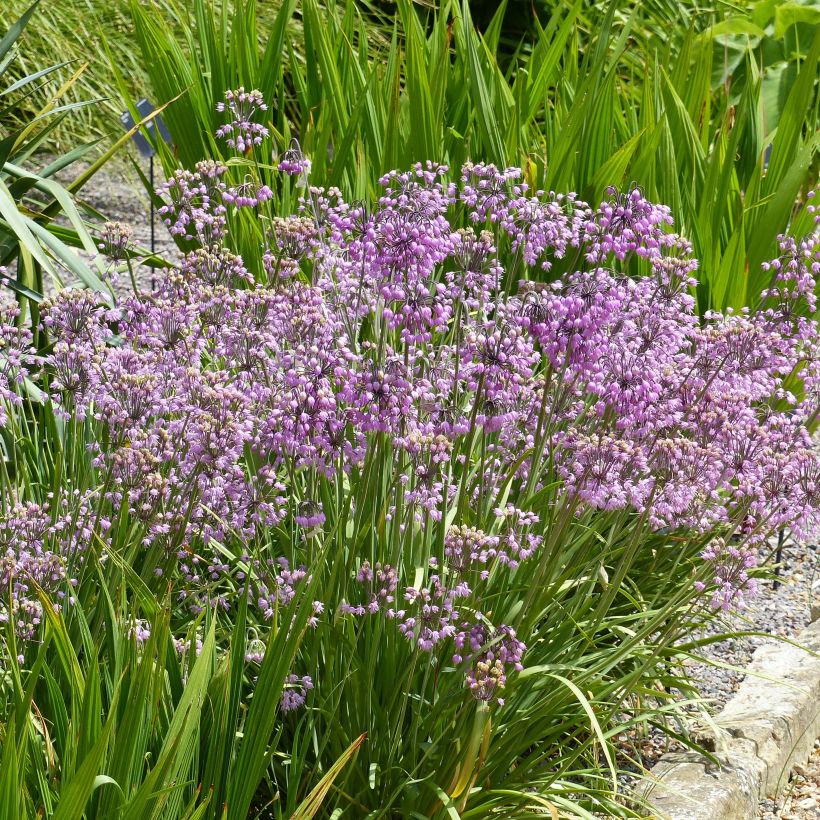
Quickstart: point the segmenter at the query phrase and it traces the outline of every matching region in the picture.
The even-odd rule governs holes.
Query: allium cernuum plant
[[[456,174],[431,163],[385,174],[377,202],[349,204],[338,191],[305,186],[297,214],[274,214],[272,192],[255,177],[251,161],[233,168],[210,162],[176,174],[162,189],[166,225],[193,246],[150,292],[139,292],[116,303],[89,291],[65,290],[42,308],[42,324],[53,344],[40,360],[8,316],[0,333],[4,406],[17,402],[22,378],[46,378],[48,394],[66,422],[83,426],[96,483],[65,499],[15,505],[3,518],[2,613],[25,639],[37,636],[42,611],[32,580],[67,607],[93,536],[97,552],[124,526],[145,545],[143,576],[172,591],[176,626],[181,630],[204,610],[229,617],[245,593],[255,606],[253,635],[289,628],[296,605],[311,607],[309,624],[282,699],[282,712],[305,708],[340,685],[310,641],[334,633],[353,656],[363,641],[388,644],[398,677],[422,669],[428,708],[474,701],[502,711],[509,694],[532,684],[518,675],[548,642],[535,603],[575,582],[563,568],[574,533],[608,521],[600,549],[626,532],[649,533],[670,552],[698,543],[684,597],[708,608],[738,606],[755,585],[750,573],[770,534],[786,526],[802,537],[815,531],[820,500],[820,462],[809,433],[820,392],[820,336],[812,318],[819,237],[783,238],[762,309],[696,317],[692,295],[698,267],[687,241],[673,232],[670,209],[648,201],[639,189],[611,191],[596,209],[571,194],[530,190],[519,169],[467,164]],[[232,92],[221,109],[231,116],[219,132],[242,158],[258,149],[268,133],[252,116],[265,107],[257,92]],[[267,232],[262,270],[250,270],[229,248],[231,219],[241,209],[253,209]],[[283,157],[279,169],[305,183],[310,164],[294,144]],[[638,537],[626,540],[624,550],[640,548]]]

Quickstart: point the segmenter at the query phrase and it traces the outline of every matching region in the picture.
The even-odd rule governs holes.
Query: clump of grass
[[[662,47],[637,48],[630,33],[643,19],[635,8],[629,15],[613,4],[590,32],[583,32],[585,7],[580,1],[555,14],[503,72],[495,58],[507,6],[501,6],[482,36],[474,29],[469,3],[445,2],[438,11],[420,11],[407,0],[398,2],[394,33],[388,44],[369,40],[367,19],[353,6],[307,0],[282,4],[260,48],[254,2],[238,2],[233,15],[215,15],[203,0],[194,0],[195,25],[178,37],[166,27],[163,13],[132,3],[138,41],[156,101],[174,101],[165,117],[173,138],[173,149],[159,146],[166,173],[224,153],[212,135],[219,122],[216,105],[229,87],[259,88],[272,106],[266,119],[275,136],[274,154],[284,152],[294,134],[313,159],[313,179],[338,186],[352,198],[371,197],[381,174],[422,157],[458,168],[467,160],[521,165],[531,186],[574,191],[596,201],[608,185],[638,184],[652,198],[669,203],[705,265],[697,293],[699,311],[757,304],[766,282],[759,265],[776,250],[776,238],[796,215],[811,181],[818,147],[817,65],[820,58],[820,35],[791,24],[778,34],[787,50],[795,75],[777,106],[765,88],[772,76],[761,56],[771,51],[764,28],[741,16],[699,33],[693,28],[677,31]],[[249,219],[233,233],[232,243],[247,258],[254,258],[260,246],[259,223]],[[268,184],[277,187],[266,161],[261,168]],[[766,26],[776,35],[774,17]],[[125,77],[119,87],[127,99]]]
[[[12,77],[17,78],[39,70],[44,60],[68,63],[64,71],[52,75],[47,87],[54,87],[81,66],[85,66],[83,72],[64,97],[67,102],[96,102],[60,124],[51,134],[47,146],[51,151],[60,152],[72,146],[98,138],[110,138],[120,130],[119,117],[124,108],[109,61],[100,44],[105,44],[114,56],[129,93],[135,97],[151,96],[150,72],[138,47],[130,0],[53,0],[40,6],[32,23],[27,29],[25,44],[12,70]],[[193,0],[152,0],[145,4],[159,14],[168,33],[178,37],[197,25]],[[256,20],[252,31],[257,47],[263,47],[281,2],[253,3]],[[31,6],[31,0],[5,0],[0,9],[0,29],[7,29]],[[217,19],[230,16],[238,5],[234,0],[214,0],[208,3],[209,10]],[[37,97],[21,102],[14,113],[17,121],[23,123],[37,113]],[[388,16],[375,11],[370,19],[377,21],[369,35],[374,40],[383,39]],[[294,21],[292,28],[298,31],[298,21]]]
[[[49,147],[58,152],[98,137],[110,137],[119,127],[118,117],[122,109],[120,102],[112,92],[111,74],[104,52],[97,46],[103,39],[115,44],[124,73],[129,79],[129,91],[138,95],[146,90],[149,81],[140,56],[134,48],[134,31],[127,4],[121,0],[102,2],[95,0],[56,0],[40,5],[25,34],[24,47],[20,49],[13,77],[33,73],[41,68],[44,60],[68,63],[62,72],[48,79],[50,87],[55,87],[65,78],[84,65],[84,71],[64,98],[69,102],[84,102],[95,101],[95,105],[77,111],[72,118],[64,120],[51,136]],[[31,4],[29,0],[7,0],[0,11],[0,28],[7,29]],[[37,96],[21,102],[14,113],[17,121],[23,123],[36,114]],[[165,7],[169,25],[173,26],[173,18]]]

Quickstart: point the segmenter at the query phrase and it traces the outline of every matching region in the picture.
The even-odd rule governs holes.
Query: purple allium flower
[[[228,112],[232,118],[231,121],[219,127],[216,132],[217,137],[224,138],[228,145],[243,154],[251,150],[254,145],[260,145],[263,139],[269,135],[268,129],[263,125],[252,120],[257,111],[263,112],[267,110],[267,106],[264,102],[261,92],[257,90],[245,91],[244,86],[236,90],[229,90],[225,92],[225,102],[217,102],[216,111],[221,112]]]
[[[495,552],[498,539],[490,536],[477,528],[455,525],[448,530],[444,543],[444,552],[449,568],[459,576],[466,576],[476,565],[486,565]],[[486,576],[486,570],[482,570],[482,575]]]
[[[303,706],[307,697],[307,692],[313,689],[314,685],[310,676],[304,676],[300,677],[294,674],[290,674],[286,679],[285,684],[285,688],[282,693],[280,705],[283,712],[293,711]]]
[[[9,420],[5,405],[16,406],[22,404],[22,397],[19,392],[20,387],[28,376],[32,375],[41,362],[33,347],[33,337],[29,329],[18,325],[19,308],[14,307],[0,308],[0,427],[5,426]]]
[[[702,554],[712,573],[702,592],[718,606],[732,606],[751,590],[750,570],[763,541],[780,526],[806,537],[818,530],[820,461],[809,434],[820,398],[820,334],[811,314],[820,259],[817,230],[804,238],[781,237],[761,310],[696,316],[692,291],[698,266],[688,243],[673,233],[669,209],[649,202],[639,190],[611,192],[596,210],[569,194],[529,190],[519,170],[468,164],[454,183],[445,167],[428,163],[384,175],[376,203],[346,203],[338,190],[305,189],[295,215],[267,217],[259,271],[228,249],[226,203],[243,206],[271,201],[258,177],[232,179],[234,167],[208,162],[177,172],[162,190],[167,227],[190,244],[177,267],[159,274],[156,290],[112,305],[100,294],[68,289],[42,306],[43,334],[50,345],[41,363],[12,312],[0,319],[0,424],[18,408],[23,380],[41,378],[60,414],[82,429],[95,479],[100,523],[75,528],[62,508],[33,556],[10,535],[3,572],[19,586],[2,610],[24,635],[36,636],[40,613],[25,579],[54,567],[54,591],[70,599],[74,564],[89,539],[100,537],[123,522],[161,557],[158,576],[172,586],[181,620],[206,608],[232,609],[238,587],[254,597],[258,620],[287,627],[297,606],[306,606],[316,626],[325,606],[339,614],[392,618],[414,649],[444,655],[452,640],[472,666],[467,676],[476,698],[496,699],[522,650],[507,629],[463,624],[480,592],[540,557],[549,517],[531,501],[547,494],[579,515],[612,510],[711,544]],[[385,536],[390,552],[345,553],[347,580],[343,602],[306,600],[315,549],[329,537],[345,538],[361,497],[332,509],[326,504],[361,480],[375,481],[374,538]],[[228,99],[234,117],[224,134],[245,151],[265,130],[250,119],[262,100],[241,90]],[[38,515],[9,511],[0,526],[37,535]],[[542,271],[563,257],[581,259],[582,267],[545,284]],[[306,175],[304,158],[296,145],[283,170]],[[385,476],[369,474],[372,463],[388,465]],[[637,256],[643,275],[627,276]]]
[[[137,619],[129,628],[127,633],[129,637],[134,638],[137,646],[141,646],[143,644],[150,638],[151,632],[150,623],[143,619]]]
[[[294,521],[302,528],[311,533],[314,531],[321,531],[322,526],[325,522],[326,518],[321,506],[312,500],[308,499],[301,502],[294,517]]]
[[[352,605],[344,601],[339,604],[338,611],[344,615],[356,615],[375,614],[379,612],[388,612],[392,607],[395,601],[395,594],[398,584],[398,577],[392,566],[376,563],[373,568],[368,561],[364,561],[356,575],[356,580],[362,587],[366,604]]]
[[[158,211],[172,235],[181,237],[190,241],[195,240],[206,247],[222,241],[225,230],[225,207],[222,200],[227,188],[221,178],[225,172],[225,167],[213,162],[200,162],[195,172],[178,170],[157,192],[166,202]]]
[[[404,597],[408,604],[408,608],[401,610],[388,610],[388,617],[394,618],[399,622],[398,629],[408,640],[416,644],[421,651],[431,652],[438,643],[453,636],[457,630],[454,621],[459,616],[453,605],[457,598],[467,594],[467,590],[463,587],[448,589],[443,586],[438,576],[431,576],[428,587],[407,587]]]
[[[223,201],[237,208],[250,207],[256,207],[272,198],[273,193],[267,185],[259,183],[248,176],[242,184],[228,188],[222,192],[222,197]]]
[[[282,155],[278,166],[278,170],[291,176],[298,176],[306,179],[309,174],[311,166],[311,161],[303,153],[297,140],[293,139],[289,147]]]
[[[97,247],[111,262],[119,262],[126,258],[129,244],[133,235],[133,229],[119,222],[104,222],[100,235],[100,240]]]
[[[457,664],[466,663],[471,666],[466,675],[466,680],[471,693],[475,699],[488,702],[495,700],[502,706],[504,701],[498,694],[506,687],[508,666],[520,672],[523,668],[522,659],[527,647],[517,637],[514,629],[505,625],[491,631],[483,622],[468,628],[466,623],[454,640],[456,651],[452,661]]]

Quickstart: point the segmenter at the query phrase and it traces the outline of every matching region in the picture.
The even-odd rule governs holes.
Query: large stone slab
[[[776,794],[786,786],[792,766],[807,760],[820,733],[820,621],[816,621],[800,634],[793,645],[781,642],[761,647],[755,652],[746,677],[735,695],[715,720],[720,736],[713,739],[715,754],[722,764],[718,767],[696,753],[666,754],[652,770],[649,800],[653,816],[670,820],[750,820],[756,816],[759,799]]]

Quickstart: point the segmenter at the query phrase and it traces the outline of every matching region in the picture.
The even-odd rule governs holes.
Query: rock
[[[736,694],[716,718],[716,725],[722,730],[715,744],[722,766],[718,771],[696,753],[665,755],[651,771],[655,785],[649,796],[649,802],[656,816],[673,820],[748,820],[757,816],[759,801],[769,795],[779,794],[787,786],[792,766],[807,760],[816,748],[815,740],[820,734],[820,657],[816,654],[820,646],[820,621],[809,626],[795,640],[801,647],[785,644],[767,644],[757,650],[747,676]],[[781,820],[802,809],[797,800],[816,800],[814,795],[797,794],[787,813],[780,813]],[[805,816],[819,815],[816,802]]]

